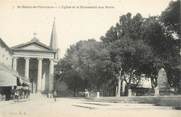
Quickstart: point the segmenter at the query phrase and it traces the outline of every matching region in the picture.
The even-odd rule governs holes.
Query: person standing
[[[15,99],[18,103],[19,99],[19,94],[18,90],[15,90]]]

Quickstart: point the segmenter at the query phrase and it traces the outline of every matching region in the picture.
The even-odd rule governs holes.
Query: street
[[[97,102],[93,102],[83,98],[58,98],[56,102],[51,98],[47,98],[43,96],[36,95],[32,95],[29,101],[23,101],[23,100],[19,102],[10,101],[4,102],[0,102],[0,117],[122,117],[146,117],[144,116],[151,117],[179,117],[180,114],[181,116],[181,111],[177,110],[174,110],[170,107],[166,107],[154,106],[150,104],[145,104],[125,103],[117,103]]]

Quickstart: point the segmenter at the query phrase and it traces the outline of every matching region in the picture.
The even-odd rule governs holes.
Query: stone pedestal
[[[85,92],[85,97],[89,98],[89,92]]]
[[[159,88],[157,87],[156,86],[154,90],[155,92],[154,96],[159,96],[160,95],[159,92]]]
[[[95,97],[100,98],[100,92],[97,92],[97,96]]]
[[[128,89],[128,97],[132,96],[132,89]]]

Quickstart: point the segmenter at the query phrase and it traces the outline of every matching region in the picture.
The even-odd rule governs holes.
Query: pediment
[[[18,46],[13,47],[13,49],[20,50],[26,50],[39,51],[47,51],[52,50],[50,48],[42,43],[38,42],[29,42],[29,43],[17,45]]]
[[[28,50],[32,50],[45,51],[50,50],[44,47],[34,43],[35,44],[26,45],[22,47],[21,47],[17,49]]]

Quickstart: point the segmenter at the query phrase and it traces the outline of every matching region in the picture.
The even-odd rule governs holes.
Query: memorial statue
[[[165,89],[169,88],[169,86],[166,72],[164,68],[161,68],[158,73],[157,85],[159,89]]]
[[[168,81],[166,72],[164,68],[161,68],[158,73],[157,86],[155,89],[155,95],[157,96],[161,94],[163,95],[168,93],[170,89],[170,87]]]

